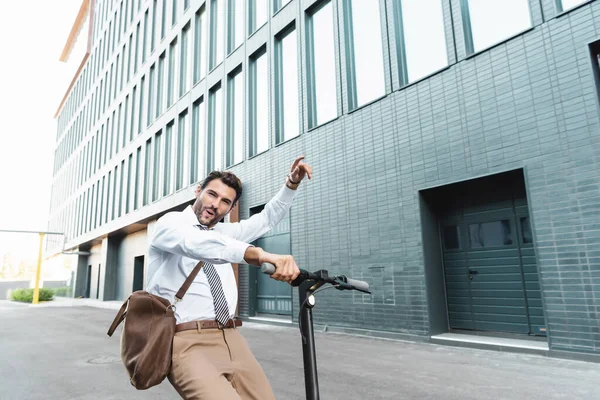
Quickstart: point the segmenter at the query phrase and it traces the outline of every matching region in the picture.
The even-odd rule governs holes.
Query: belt
[[[223,326],[215,320],[202,320],[185,322],[180,324],[176,325],[176,332],[179,332],[189,330],[216,329],[231,328],[238,327],[242,325],[242,321],[238,319],[231,319]]]

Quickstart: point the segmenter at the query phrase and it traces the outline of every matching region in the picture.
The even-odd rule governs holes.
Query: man
[[[233,173],[214,171],[209,174],[196,191],[196,202],[181,212],[171,212],[160,218],[155,226],[148,253],[150,270],[156,270],[148,285],[147,291],[173,301],[176,293],[199,261],[206,262],[182,300],[176,304],[177,329],[173,342],[172,367],[168,379],[184,399],[220,400],[247,399],[265,400],[275,399],[265,374],[251,352],[245,340],[236,328],[242,321],[233,320],[237,302],[237,287],[231,263],[244,263],[258,266],[265,262],[273,263],[277,268],[272,278],[289,283],[299,275],[299,269],[291,255],[272,254],[249,244],[273,228],[287,213],[295,196],[297,187],[306,175],[312,179],[312,169],[300,156],[295,160],[283,186],[262,212],[238,223],[218,223],[233,208],[242,194],[241,181]]]

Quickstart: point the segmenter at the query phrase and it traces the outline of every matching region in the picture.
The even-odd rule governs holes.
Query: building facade
[[[84,0],[89,10],[88,51],[57,113],[58,125],[50,229],[65,232],[64,249],[78,251],[74,294],[105,300],[122,300],[149,280],[144,257],[154,222],[168,210],[181,210],[193,201],[195,184],[211,169],[230,169],[244,180],[244,194],[232,218],[245,218],[259,211],[283,183],[291,161],[302,153],[314,168],[314,180],[303,184],[288,218],[256,244],[274,251],[291,251],[302,268],[346,275],[368,281],[374,294],[324,292],[314,314],[315,322],[346,331],[425,338],[448,332],[478,332],[544,340],[552,352],[600,354],[600,161],[599,102],[600,2],[576,0],[250,0]],[[297,321],[297,291],[261,276],[254,267],[240,265],[238,271],[240,317],[272,316]]]

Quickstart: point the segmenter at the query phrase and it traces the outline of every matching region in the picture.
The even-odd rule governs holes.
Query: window
[[[155,118],[156,120],[163,110],[163,83],[165,76],[165,59],[166,55],[164,51],[160,56],[158,62],[157,81],[157,85],[156,106],[154,119]]]
[[[229,0],[228,21],[229,31],[227,36],[228,40],[228,53],[232,52],[243,43],[244,37],[244,4],[246,3],[238,0]]]
[[[587,0],[556,0],[557,2],[557,8],[558,12],[562,12],[568,10],[586,2]]]
[[[188,56],[189,48],[189,34],[190,24],[188,23],[183,29],[181,37],[180,65],[179,78],[180,79],[179,86],[179,97],[183,96],[189,89],[189,74],[191,70],[188,65],[190,60]]]
[[[203,99],[200,99],[193,104],[192,113],[192,119],[190,159],[190,176],[189,183],[193,184],[198,181],[199,165],[199,160],[200,154],[199,150],[200,142],[200,138],[205,136],[204,135],[205,108]]]
[[[139,207],[139,197],[140,186],[141,158],[142,147],[140,145],[136,151],[136,165],[134,173],[135,177],[134,182],[134,186],[133,190],[134,190],[133,196],[134,206],[134,210],[137,210]]]
[[[187,116],[188,112],[186,110],[179,115],[178,126],[177,145],[176,160],[176,190],[182,189],[184,185],[184,176],[185,156],[186,152],[187,126]]]
[[[396,42],[400,73],[401,85],[405,85],[420,79],[433,73],[448,65],[448,61],[442,4],[442,0],[401,0],[395,5],[396,31]]]
[[[158,7],[157,0],[153,0],[152,11],[152,25],[150,28],[150,50],[151,54],[154,50],[155,48],[155,44],[156,22],[156,16],[158,12]]]
[[[135,47],[134,64],[134,76],[137,72],[139,64],[139,60],[140,60],[142,55],[141,52],[141,40],[140,27],[140,23],[138,23],[136,27],[135,36],[135,43],[136,49]]]
[[[350,64],[348,69],[351,82],[349,83],[350,103],[351,109],[361,106],[385,94],[385,86],[383,56],[383,44],[381,30],[380,1],[346,0],[346,24],[349,38],[347,52]]]
[[[248,3],[249,7],[248,12],[248,18],[249,24],[248,35],[253,33],[267,22],[268,16],[268,0],[253,0]]]
[[[290,0],[273,0],[273,5],[274,13],[278,12],[281,8],[290,2]]]
[[[169,49],[169,68],[168,72],[167,95],[167,108],[173,105],[175,98],[174,99],[175,87],[176,72],[177,62],[177,57],[176,53],[177,49],[177,38],[171,42]]]
[[[162,195],[165,196],[171,193],[171,179],[172,149],[173,132],[174,121],[170,121],[166,127],[164,141],[165,141],[163,172],[163,191]]]
[[[206,45],[207,35],[206,26],[205,7],[203,6],[195,15],[196,22],[195,25],[195,41],[194,62],[194,83],[199,82],[206,74],[206,57],[207,59]]]
[[[173,26],[177,22],[178,12],[178,1],[176,0],[171,0],[172,5],[171,16],[171,25]]]
[[[138,119],[138,135],[142,133],[144,129],[143,119],[145,99],[144,97],[145,85],[146,78],[144,75],[141,79],[140,84],[140,90],[139,105],[138,112],[139,110]]]
[[[154,96],[154,89],[156,78],[155,64],[153,64],[150,69],[149,74],[148,96],[147,107],[146,122],[146,126],[149,126],[152,122],[152,118],[154,115],[154,111],[153,109],[155,101]]]
[[[152,137],[146,141],[145,154],[144,177],[144,181],[143,204],[144,206],[148,204],[151,197],[151,193],[152,172],[151,168],[152,166],[151,162],[152,162],[151,158],[152,154]]]
[[[144,15],[144,23],[142,45],[142,64],[145,63],[147,55],[147,43],[148,37],[147,39],[149,27],[148,26],[148,21],[149,13],[147,9]]]
[[[131,190],[132,190],[134,186],[132,184],[131,186],[132,178],[133,158],[133,154],[130,154],[128,158],[127,181],[126,185],[128,185],[123,188],[126,193],[125,214],[128,214],[131,210],[131,201],[130,203],[131,195]]]
[[[212,69],[222,62],[223,58],[224,26],[224,19],[225,13],[223,0],[211,0],[211,28],[210,69]]]
[[[222,106],[222,92],[220,84],[219,84],[210,91],[209,96],[210,124],[207,145],[207,171],[210,171],[222,168]]]
[[[167,0],[163,0],[162,3],[161,12],[162,16],[161,23],[161,40],[165,38],[166,34],[166,30],[167,6]]]
[[[228,104],[227,117],[228,121],[227,128],[227,166],[234,165],[244,160],[243,149],[244,125],[243,127],[244,114],[243,99],[244,99],[243,76],[240,67],[229,76],[228,87]]]
[[[276,104],[277,129],[276,133],[277,137],[277,143],[283,142],[299,135],[300,128],[299,119],[299,95],[297,47],[297,32],[293,26],[291,30],[285,31],[281,36],[276,38],[276,66],[275,70],[276,88],[275,98]]]
[[[469,225],[469,232],[471,244],[471,248],[476,249],[503,246],[509,246],[513,244],[511,229],[511,225],[509,220],[501,220],[499,221],[487,222]]]
[[[154,173],[154,177],[152,189],[152,201],[156,201],[159,197],[160,183],[160,177],[162,162],[162,155],[163,157],[162,148],[162,131],[158,131],[155,135],[154,152],[154,168],[153,166]]]
[[[268,136],[269,128],[269,79],[268,60],[266,52],[266,48],[264,48],[251,58],[250,83],[250,126],[249,155],[253,156],[267,150],[269,146]]]
[[[466,44],[468,53],[478,52],[531,27],[531,20],[529,6],[529,0],[461,0],[466,39]]]
[[[322,4],[309,14],[307,31],[308,35],[308,64],[309,106],[309,129],[329,121],[337,117],[337,98],[336,77],[334,31],[333,4],[329,1]]]

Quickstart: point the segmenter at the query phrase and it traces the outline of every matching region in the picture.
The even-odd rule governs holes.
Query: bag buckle
[[[173,303],[167,307],[167,309],[171,309],[174,312],[176,312],[176,304],[182,299],[175,297],[175,299]]]

